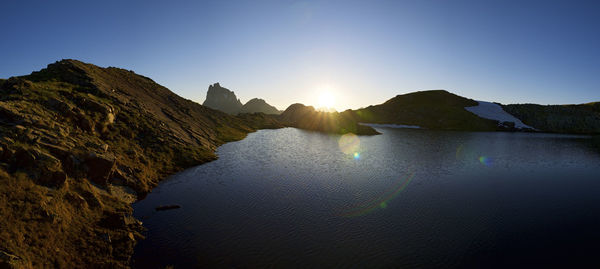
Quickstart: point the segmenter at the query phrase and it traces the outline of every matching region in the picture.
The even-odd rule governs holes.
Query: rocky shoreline
[[[142,239],[143,224],[132,217],[131,203],[142,198],[165,177],[183,169],[216,159],[214,150],[223,143],[244,138],[246,134],[261,128],[278,128],[283,126],[274,120],[259,114],[253,114],[236,117],[210,109],[180,97],[149,79],[126,70],[117,68],[103,68],[73,60],[63,60],[30,75],[0,81],[0,213],[0,267],[62,267],[74,268],[87,267],[128,268],[136,241]]]
[[[226,142],[243,139],[248,133],[261,129],[294,126],[328,132],[371,131],[366,128],[356,129],[357,123],[346,119],[325,129],[299,123],[296,119],[286,124],[277,116],[260,113],[232,115],[211,109],[180,97],[148,78],[127,70],[112,67],[104,68],[74,60],[62,60],[29,75],[0,80],[0,216],[0,267],[16,268],[47,267],[70,268],[129,268],[135,243],[142,238],[143,224],[133,217],[131,203],[142,198],[164,178],[178,171],[216,159],[215,149]]]

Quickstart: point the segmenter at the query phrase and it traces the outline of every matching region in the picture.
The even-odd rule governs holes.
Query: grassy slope
[[[476,101],[455,95],[443,90],[428,91],[416,92],[403,95],[399,95],[389,100],[382,104],[356,110],[348,110],[343,113],[365,123],[416,125],[429,129],[459,130],[482,131],[492,131],[497,130],[499,124],[495,121],[481,118],[463,108],[465,107],[478,105]]]
[[[247,133],[263,127],[274,128],[280,127],[277,122],[258,114],[235,117],[207,108],[178,96],[147,78],[119,68],[103,68],[73,60],[63,60],[31,75],[0,81],[0,216],[0,265],[12,264],[37,267],[127,267],[141,227],[131,216],[130,202],[138,196],[142,197],[167,175],[187,167],[215,159],[214,149],[225,142],[242,139]]]

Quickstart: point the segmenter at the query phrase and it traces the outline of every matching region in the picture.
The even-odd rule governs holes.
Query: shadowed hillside
[[[498,129],[498,122],[494,120],[484,119],[464,109],[466,107],[478,105],[478,102],[448,92],[443,90],[433,90],[410,93],[403,95],[399,95],[389,100],[382,104],[356,110],[348,110],[342,113],[346,116],[354,118],[360,122],[368,123],[387,124],[414,125],[429,129],[456,130],[487,131],[493,131]]]
[[[566,133],[595,134],[600,134],[600,102],[575,105],[549,105],[525,104],[518,104],[504,105],[503,109],[516,117],[520,118],[525,123],[537,129],[549,132]]]
[[[292,104],[280,115],[277,117],[279,121],[287,125],[298,128],[322,132],[339,134],[352,133],[360,135],[373,135],[380,134],[371,127],[361,125],[354,119],[344,114],[333,112],[323,112],[317,111],[311,106],[305,106],[301,104]]]
[[[74,60],[62,60],[30,75],[0,81],[0,225],[0,266],[51,267],[127,267],[136,241],[140,238],[141,224],[131,216],[130,203],[149,192],[162,178],[179,170],[215,159],[214,150],[223,143],[241,139],[259,127],[278,128],[281,124],[260,114],[249,114],[239,118],[200,105],[180,97],[148,78],[123,69],[110,67],[104,68]]]

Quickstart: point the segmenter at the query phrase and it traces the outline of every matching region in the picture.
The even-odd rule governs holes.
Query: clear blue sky
[[[396,95],[419,90],[444,89],[470,98],[507,103],[534,102],[544,104],[580,103],[600,100],[600,2],[552,1],[341,1],[193,1],[187,2],[163,1],[45,1],[3,0],[0,9],[0,78],[28,74],[60,59],[73,58],[103,66],[118,66],[148,76],[182,96],[203,103],[208,85],[217,82],[233,90],[243,102],[257,96],[283,110],[294,101],[316,106],[318,92],[325,88],[335,93],[337,110],[380,103]]]

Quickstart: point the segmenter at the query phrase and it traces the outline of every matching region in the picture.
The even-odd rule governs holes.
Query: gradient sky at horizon
[[[357,108],[380,103],[396,95],[420,90],[443,89],[473,99],[509,103],[561,104],[600,101],[600,2],[556,1],[202,1],[181,2],[177,1],[26,1],[6,0],[1,4],[0,78],[28,74],[62,58],[72,58],[102,66],[118,66],[149,77],[184,97],[202,103],[209,84],[217,82],[234,91],[243,103],[254,97],[262,98],[280,109],[297,102],[316,106],[320,90],[329,89],[336,97],[335,109]]]

